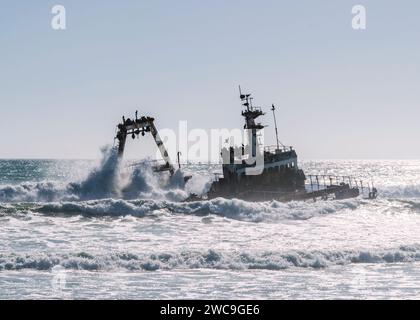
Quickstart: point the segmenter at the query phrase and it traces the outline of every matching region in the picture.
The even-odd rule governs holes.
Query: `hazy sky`
[[[179,120],[188,120],[188,128],[234,128],[243,126],[237,89],[238,84],[254,94],[256,103],[269,110],[271,103],[277,104],[280,140],[296,147],[301,158],[420,158],[420,1],[348,0],[197,1],[80,1],[72,0],[46,1],[0,0],[0,158],[97,158],[99,147],[112,142],[116,125],[122,114],[131,115],[135,111],[156,117],[158,128],[177,128]],[[67,31],[56,31],[51,28],[51,7],[56,4],[65,5],[67,15]],[[367,31],[356,31],[351,28],[352,5],[363,4],[367,9]],[[130,145],[131,154],[143,154],[151,145],[149,140],[144,146],[140,143]],[[267,132],[268,144],[275,142],[271,116],[268,112],[263,121],[270,125]]]

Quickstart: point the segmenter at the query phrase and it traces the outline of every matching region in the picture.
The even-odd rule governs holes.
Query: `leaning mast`
[[[278,133],[277,123],[276,119],[275,110],[276,110],[274,104],[272,104],[272,108],[271,109],[273,113],[275,128],[276,140],[277,150],[280,150],[279,144]]]

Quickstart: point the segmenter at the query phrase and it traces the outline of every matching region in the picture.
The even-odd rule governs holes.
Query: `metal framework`
[[[130,136],[134,139],[140,135],[144,136],[146,132],[150,132],[153,137],[162,157],[164,161],[164,165],[159,166],[155,167],[155,171],[169,171],[172,176],[175,171],[169,156],[166,148],[162,140],[159,135],[155,125],[154,124],[154,118],[145,116],[138,118],[138,112],[136,111],[134,120],[128,118],[122,117],[122,123],[118,124],[117,129],[117,134],[115,138],[118,140],[118,153],[119,157],[123,157],[127,136]]]

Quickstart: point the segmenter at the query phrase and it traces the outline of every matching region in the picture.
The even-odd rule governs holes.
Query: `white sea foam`
[[[25,255],[7,254],[9,255],[0,254],[0,270],[19,270],[26,269],[49,270],[58,265],[67,269],[88,270],[113,270],[120,269],[154,271],[159,270],[186,269],[212,269],[235,270],[253,269],[274,270],[281,270],[291,268],[312,268],[317,269],[337,265],[342,265],[360,263],[389,263],[412,262],[420,261],[420,245],[411,245],[385,250],[362,250],[340,251],[299,251],[254,253],[250,252],[229,252],[209,250],[203,252],[189,251],[174,253],[138,254],[124,252],[112,253],[108,255],[95,255],[84,252],[64,254],[38,254],[34,253]]]
[[[414,296],[419,285],[420,243],[419,226],[420,198],[417,192],[420,165],[353,161],[346,163],[332,161],[312,163],[315,169],[350,175],[361,173],[366,176],[373,171],[380,198],[373,201],[360,198],[339,201],[295,202],[284,203],[273,201],[255,203],[234,199],[217,198],[208,201],[184,202],[187,192],[199,193],[205,189],[218,166],[190,165],[182,168],[194,177],[184,186],[182,172],[178,172],[171,182],[168,174],[155,175],[147,163],[128,170],[113,171],[104,160],[92,171],[92,163],[49,161],[35,160],[29,169],[21,163],[7,161],[7,171],[18,170],[15,182],[9,173],[0,186],[0,272],[4,289],[0,297],[26,298],[31,290],[31,297],[51,298],[51,282],[57,269],[63,269],[68,281],[64,291],[72,297],[94,297],[99,291],[107,297],[160,298],[181,296],[188,298],[221,296],[278,298],[305,297],[337,298],[360,297],[360,289],[366,297],[401,297]],[[72,175],[65,172],[76,168],[80,171]],[[191,276],[196,280],[191,286]]]
[[[181,201],[185,199],[192,193],[202,195],[207,192],[211,184],[210,178],[205,176],[194,176],[185,184],[183,180],[185,176],[183,172],[177,172],[172,179],[156,176],[152,171],[151,166],[145,165],[137,167],[130,173],[125,173],[120,175],[121,171],[111,169],[109,162],[105,162],[104,166],[94,169],[84,181],[67,183],[54,181],[29,182],[13,185],[0,185],[0,202],[4,203],[17,202],[43,202],[66,201],[78,201],[110,198],[119,199],[155,199],[175,201]],[[415,199],[420,198],[420,185],[409,185],[407,186],[387,186],[379,187],[379,199]]]
[[[143,217],[146,215],[164,211],[171,214],[185,214],[202,216],[209,215],[215,215],[238,220],[256,222],[274,222],[283,219],[289,219],[302,220],[309,219],[315,216],[344,212],[347,210],[354,210],[360,205],[360,201],[356,199],[331,202],[296,202],[282,203],[275,201],[254,203],[236,199],[228,199],[218,198],[207,201],[187,202],[172,202],[164,200],[124,200],[108,199],[77,202],[57,202],[44,204],[34,205],[31,210],[46,214],[69,214],[99,216],[123,216],[130,215],[138,217]]]

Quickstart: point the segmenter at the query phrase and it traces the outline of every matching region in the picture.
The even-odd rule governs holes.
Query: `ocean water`
[[[353,175],[374,182],[379,191],[378,200],[367,200],[363,197],[341,201],[275,202],[251,203],[239,200],[218,199],[188,203],[183,201],[189,192],[205,192],[218,165],[189,165],[171,179],[154,175],[147,164],[129,168],[127,163],[119,164],[113,152],[105,150],[101,162],[68,160],[0,160],[0,299],[279,299],[420,299],[420,161],[358,160],[304,161],[300,164],[307,174]],[[184,186],[183,174],[192,174],[193,178]]]

